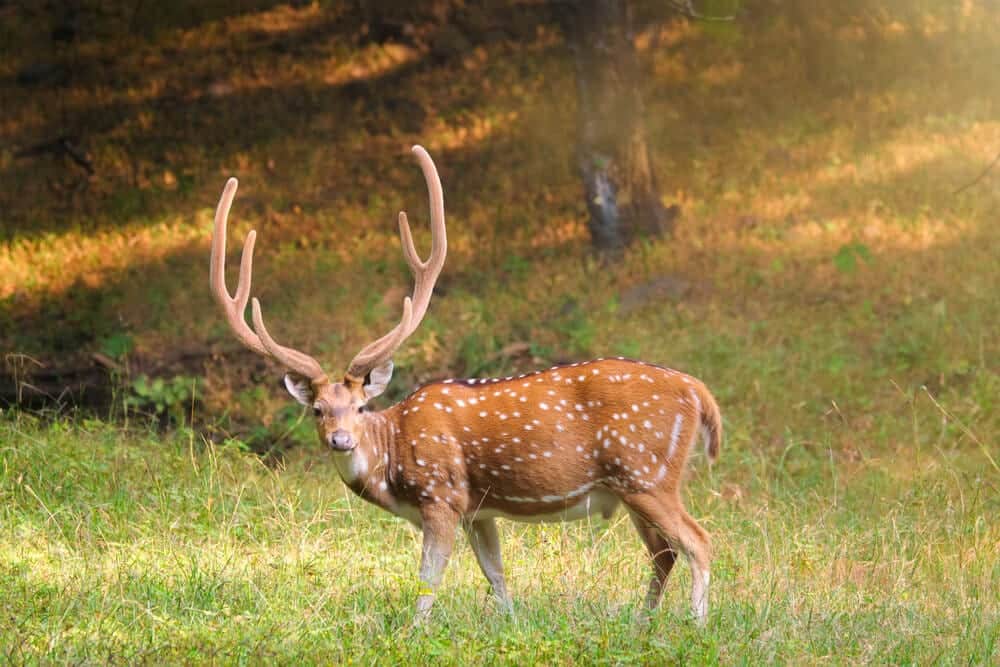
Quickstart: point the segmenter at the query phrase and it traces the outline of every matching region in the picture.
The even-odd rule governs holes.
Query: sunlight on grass
[[[696,461],[689,495],[693,511],[711,525],[717,552],[712,620],[706,633],[696,633],[685,618],[687,569],[682,563],[673,575],[663,609],[645,626],[636,620],[648,565],[627,520],[534,527],[503,524],[505,559],[517,604],[513,619],[497,614],[467,545],[461,544],[441,590],[433,626],[421,632],[408,625],[420,539],[407,525],[345,496],[330,463],[311,448],[299,451],[273,472],[234,448],[211,447],[182,434],[164,440],[91,422],[83,426],[59,421],[48,427],[9,414],[0,425],[2,524],[0,535],[0,606],[21,608],[16,626],[3,616],[0,646],[9,657],[44,651],[53,659],[84,659],[98,655],[130,656],[149,651],[160,658],[251,655],[423,659],[433,654],[458,663],[484,651],[536,659],[563,653],[570,641],[581,659],[693,659],[838,655],[841,660],[878,661],[938,651],[949,660],[983,660],[994,650],[1000,614],[995,594],[1000,533],[987,518],[998,509],[996,494],[973,493],[969,480],[995,488],[1000,475],[983,473],[974,450],[947,455],[927,451],[939,464],[916,479],[891,481],[895,463],[876,460],[846,468],[822,456],[777,462],[759,451],[730,449],[711,475]],[[747,489],[742,498],[728,500],[712,491],[722,477]],[[351,637],[382,636],[376,644],[357,643]],[[438,653],[438,637],[453,636],[443,653]],[[44,448],[45,466],[32,464]],[[790,511],[800,520],[792,526],[785,519]],[[876,631],[891,623],[892,636]]]
[[[155,264],[196,243],[201,246],[211,225],[211,211],[205,210],[196,223],[175,220],[154,225],[136,225],[90,234],[71,233],[9,243],[0,248],[0,298],[10,297],[16,290],[26,296],[41,293],[56,294],[74,281],[82,280],[91,288],[101,288],[103,281],[102,274]]]
[[[406,46],[394,44],[382,45],[374,44],[352,53],[349,61],[341,62],[337,59],[333,60],[328,67],[328,71],[323,78],[325,83],[333,85],[340,85],[348,82],[383,76],[395,69],[417,60],[420,55],[417,50]]]
[[[428,143],[428,149],[447,150],[453,150],[476,145],[481,142],[488,140],[497,133],[504,133],[508,131],[513,123],[518,120],[518,114],[515,110],[500,114],[491,114],[484,116],[473,115],[464,117],[461,123],[457,124],[448,123],[441,119],[427,128],[428,136],[432,138]]]
[[[201,28],[190,32],[194,38],[200,34],[217,32],[219,41],[212,44],[216,46],[225,46],[227,39],[247,33],[282,33],[301,30],[312,26],[319,22],[323,15],[321,6],[316,3],[304,3],[299,6],[281,4],[262,10],[224,18],[223,25]]]

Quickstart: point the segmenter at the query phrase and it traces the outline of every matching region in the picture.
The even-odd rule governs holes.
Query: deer
[[[401,318],[395,327],[359,350],[338,382],[331,379],[313,356],[277,343],[266,328],[259,299],[251,299],[252,329],[246,319],[256,233],[250,230],[244,242],[235,294],[229,294],[225,279],[227,218],[238,187],[235,177],[227,181],[216,211],[211,245],[210,288],[232,332],[244,346],[286,368],[284,384],[290,396],[312,411],[321,445],[330,450],[339,477],[355,495],[412,523],[423,534],[414,622],[428,618],[461,525],[496,601],[506,613],[514,610],[505,580],[496,518],[525,522],[560,522],[599,516],[608,519],[623,504],[654,565],[644,604],[651,611],[659,605],[678,552],[685,557],[692,571],[690,602],[694,620],[703,626],[708,614],[711,547],[708,534],[684,508],[680,487],[690,453],[700,435],[709,463],[717,460],[723,433],[720,409],[705,384],[690,375],[653,364],[617,357],[554,366],[546,370],[501,378],[447,379],[423,385],[392,407],[376,412],[367,405],[386,390],[393,374],[393,355],[420,325],[445,262],[447,244],[442,185],[434,163],[424,147],[412,146],[430,197],[431,251],[426,261],[417,253],[405,211],[397,215],[402,252],[414,278],[413,293],[403,299]]]

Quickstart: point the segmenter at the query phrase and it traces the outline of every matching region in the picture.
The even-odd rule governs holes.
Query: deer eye
[[[316,407],[313,408],[313,413],[315,417],[319,417],[322,416],[322,412],[320,408]]]

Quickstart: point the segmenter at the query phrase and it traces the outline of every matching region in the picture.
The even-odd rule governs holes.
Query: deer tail
[[[716,461],[719,455],[723,433],[721,413],[714,396],[702,384],[697,390],[700,401],[700,426],[706,454],[710,462]]]

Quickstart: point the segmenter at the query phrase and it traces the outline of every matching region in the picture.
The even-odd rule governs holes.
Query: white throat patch
[[[363,450],[359,446],[347,452],[333,452],[333,458],[339,474],[345,484],[351,485],[366,477],[369,469],[367,457]]]

